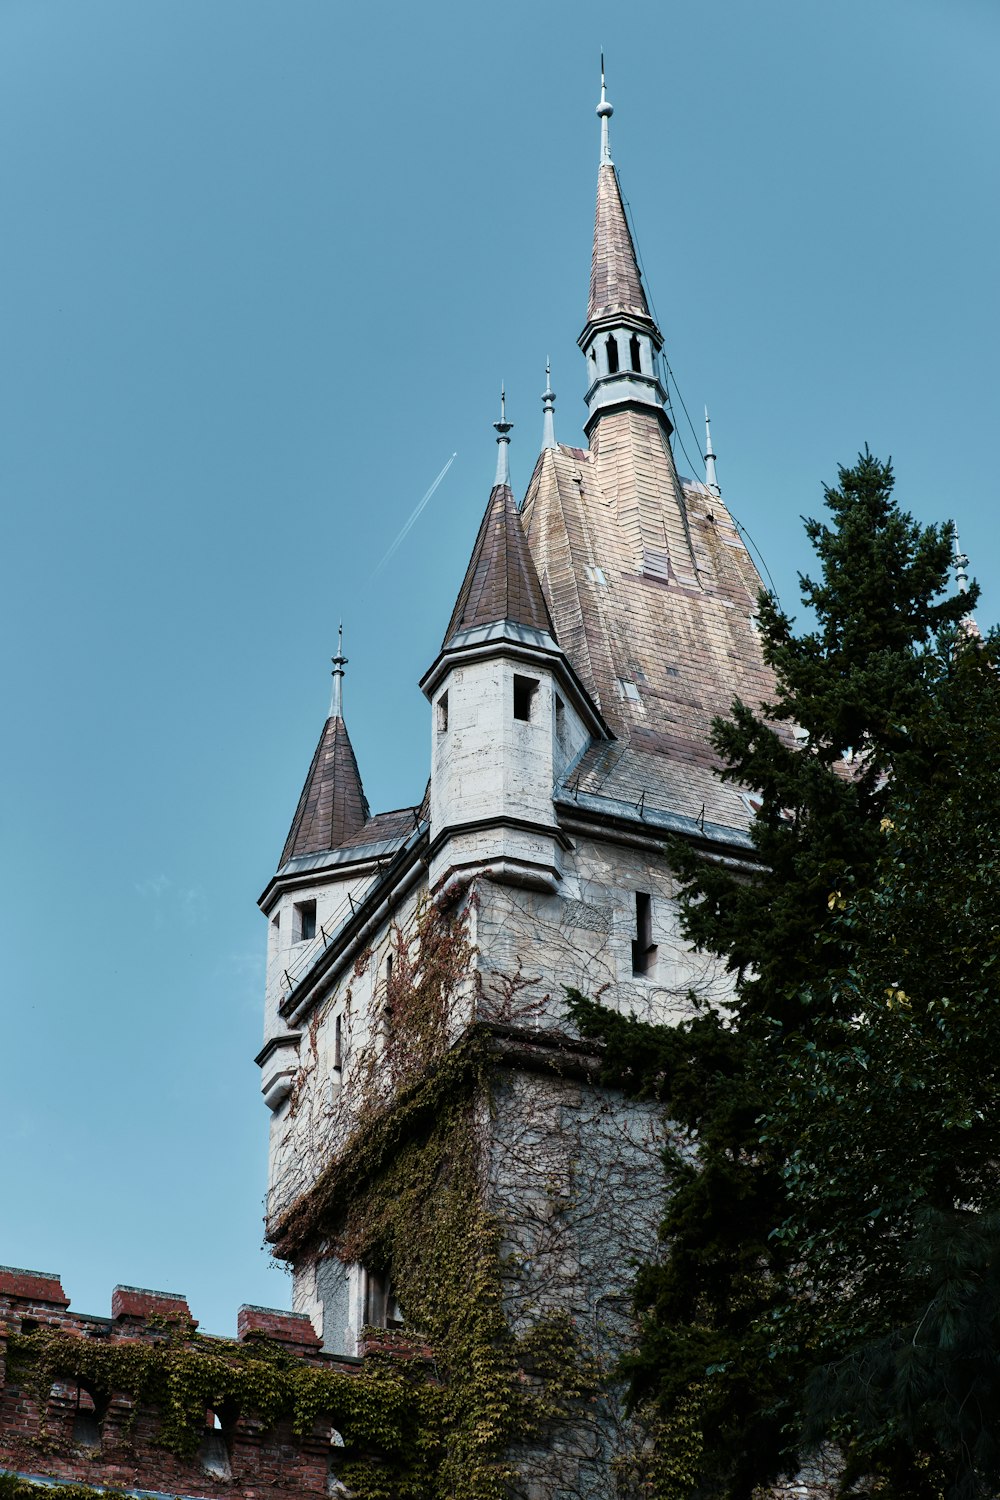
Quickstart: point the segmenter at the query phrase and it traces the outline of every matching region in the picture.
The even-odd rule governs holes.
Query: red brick
[[[69,1306],[69,1299],[65,1296],[59,1275],[4,1266],[0,1268],[0,1297],[29,1301],[65,1308]]]
[[[112,1315],[113,1319],[132,1318],[146,1321],[153,1317],[164,1318],[197,1327],[197,1321],[192,1319],[187,1300],[183,1295],[119,1285],[115,1287],[112,1298]]]

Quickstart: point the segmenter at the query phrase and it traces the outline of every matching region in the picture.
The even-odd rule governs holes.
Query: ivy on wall
[[[548,1313],[516,1335],[505,1317],[500,1228],[486,1203],[487,1145],[493,1065],[488,1027],[471,1025],[457,1043],[453,1034],[464,986],[471,986],[478,1016],[485,1010],[468,929],[473,896],[446,909],[429,901],[421,907],[409,932],[394,931],[381,1047],[368,1053],[349,1100],[355,1121],[343,1147],[283,1217],[276,1234],[276,1254],[296,1262],[331,1255],[390,1275],[408,1327],[418,1330],[432,1348],[439,1387],[439,1457],[428,1500],[500,1500],[513,1476],[508,1457],[511,1446],[530,1444],[589,1400],[595,1389],[595,1369],[569,1315]],[[362,1465],[344,1473],[344,1481],[365,1500],[383,1495],[378,1472]],[[496,1002],[506,1020],[517,1019],[519,981],[498,984]]]

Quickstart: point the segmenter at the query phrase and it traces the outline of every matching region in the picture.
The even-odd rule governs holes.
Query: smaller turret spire
[[[501,390],[501,419],[493,424],[498,434],[497,440],[498,448],[497,466],[494,486],[510,486],[509,461],[508,453],[509,447],[509,434],[514,425],[506,420],[505,409],[505,389],[502,383]]]
[[[710,426],[709,412],[706,405],[705,411],[706,450],[703,456],[706,464],[706,477],[705,482],[708,490],[717,497],[721,497],[721,490],[717,481],[716,466],[716,456],[713,450]]]
[[[553,449],[557,447],[554,430],[554,416],[555,394],[551,389],[550,368],[550,363],[547,358],[546,367],[546,389],[542,396],[543,408],[543,428],[542,449]]]
[[[602,51],[601,56],[601,96],[596,112],[601,121],[601,142],[600,165],[614,165],[610,150],[609,131],[609,121],[614,112],[613,107],[607,99],[606,94],[604,56]]]
[[[338,652],[332,659],[332,671],[333,683],[329,718],[342,719],[342,686],[344,675],[344,668],[349,660],[343,655],[343,625],[341,620],[338,626]]]

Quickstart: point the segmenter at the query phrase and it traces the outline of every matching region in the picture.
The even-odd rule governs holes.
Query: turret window
[[[649,975],[653,970],[657,948],[653,940],[652,913],[652,903],[650,894],[638,891],[635,894],[636,918],[635,937],[632,942],[632,971],[635,976]]]
[[[537,680],[515,674],[513,681],[513,712],[516,719],[527,721],[531,719],[533,701],[539,685]]]
[[[609,374],[617,373],[619,369],[619,358],[617,341],[613,335],[609,335],[606,344],[606,351]]]
[[[561,752],[565,755],[567,748],[567,729],[565,704],[557,694],[555,700],[555,733],[557,743]]]
[[[316,921],[316,900],[310,900],[294,904],[294,922],[293,941],[301,942],[310,940],[315,937],[317,928]]]
[[[448,693],[444,692],[437,701],[437,727],[439,735],[447,732],[449,719],[448,706]]]
[[[629,345],[631,365],[632,371],[641,372],[641,352],[639,339],[637,335],[633,334],[630,339]]]

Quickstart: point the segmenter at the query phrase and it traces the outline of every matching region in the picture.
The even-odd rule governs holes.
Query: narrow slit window
[[[566,714],[565,704],[562,699],[556,694],[555,699],[555,732],[557,743],[561,751],[566,752],[567,733]]]
[[[653,969],[657,947],[653,940],[652,911],[652,901],[649,893],[637,891],[635,895],[635,936],[632,943],[632,967],[634,975],[649,975]]]
[[[606,350],[609,374],[613,374],[619,372],[619,358],[617,341],[613,335],[609,335],[606,344]]]
[[[448,692],[444,692],[437,701],[437,728],[439,734],[447,733],[449,722]]]
[[[333,1068],[341,1072],[343,1065],[343,1036],[342,1015],[338,1013],[335,1017],[334,1027]]]
[[[304,942],[313,939],[316,934],[316,900],[309,900],[295,904],[294,911],[295,920],[294,925],[294,941]]]
[[[629,345],[631,366],[632,370],[637,372],[641,372],[641,352],[639,339],[637,335],[633,334],[630,339]]]
[[[533,700],[539,685],[537,680],[521,676],[516,674],[513,679],[513,710],[515,718],[524,721],[531,720]]]

